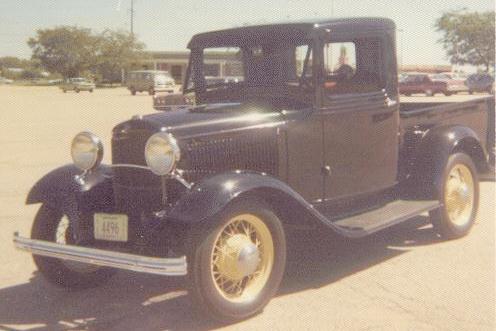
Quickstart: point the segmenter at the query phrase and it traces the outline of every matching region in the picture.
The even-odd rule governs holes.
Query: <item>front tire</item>
[[[441,182],[439,186],[436,190],[437,199],[444,205],[439,209],[431,214],[431,220],[436,231],[441,237],[448,239],[455,239],[467,235],[475,222],[479,200],[479,182],[476,168],[471,158],[467,155],[463,153],[457,153],[450,156],[443,173]]]
[[[80,289],[95,287],[102,284],[110,278],[115,272],[115,270],[107,268],[76,262],[69,261],[37,255],[33,255],[34,262],[41,274],[51,283],[62,287]],[[31,239],[41,240],[63,244],[71,244],[73,240],[68,219],[61,211],[43,204],[37,214],[34,221],[31,234]]]
[[[195,238],[189,258],[190,264],[190,294],[197,307],[201,309],[206,315],[223,322],[233,322],[250,317],[261,311],[276,293],[284,273],[286,257],[286,240],[281,221],[266,205],[256,200],[251,200],[236,201],[208,223],[197,230],[196,234],[189,238]]]

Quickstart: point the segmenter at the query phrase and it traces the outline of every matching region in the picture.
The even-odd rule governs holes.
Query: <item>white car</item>
[[[5,84],[12,84],[13,82],[13,80],[2,77],[0,77],[0,85]]]

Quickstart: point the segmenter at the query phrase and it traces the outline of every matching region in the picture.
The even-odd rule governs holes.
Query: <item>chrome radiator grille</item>
[[[277,142],[275,135],[270,132],[257,132],[256,135],[252,133],[228,137],[225,138],[194,140],[188,142],[182,151],[184,156],[179,165],[179,169],[184,170],[184,177],[189,181],[195,182],[206,176],[233,170],[249,170],[271,174],[275,175],[278,167]]]

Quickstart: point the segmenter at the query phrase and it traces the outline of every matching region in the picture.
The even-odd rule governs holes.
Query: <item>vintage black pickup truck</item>
[[[50,281],[65,287],[82,288],[98,285],[110,278],[117,268],[167,276],[187,276],[190,296],[212,318],[227,321],[243,319],[260,312],[277,291],[284,272],[289,239],[305,228],[326,229],[330,236],[360,238],[428,212],[435,231],[446,239],[458,238],[468,233],[475,220],[479,201],[479,175],[491,170],[490,156],[494,150],[494,113],[494,98],[483,98],[461,103],[399,103],[394,22],[381,18],[353,18],[236,28],[200,34],[193,37],[188,46],[191,52],[183,93],[194,97],[194,105],[169,106],[170,110],[132,118],[114,127],[111,148],[113,164],[102,164],[103,147],[99,138],[88,132],[78,133],[72,142],[72,164],[53,170],[34,185],[27,198],[27,204],[42,204],[32,226],[31,239],[14,234],[15,246],[32,253],[39,271]],[[206,80],[211,68],[203,59],[207,52],[222,52],[230,56],[222,72],[237,79]]]

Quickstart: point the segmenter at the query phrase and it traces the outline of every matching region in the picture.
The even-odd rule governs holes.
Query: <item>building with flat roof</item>
[[[403,65],[399,67],[399,72],[406,72],[404,73],[411,72],[434,73],[451,72],[452,70],[452,65]]]

